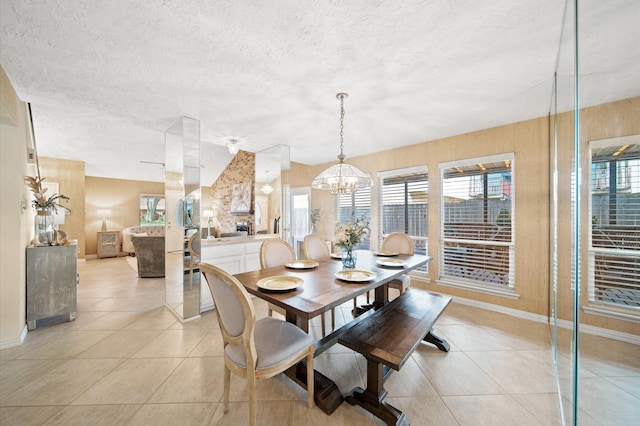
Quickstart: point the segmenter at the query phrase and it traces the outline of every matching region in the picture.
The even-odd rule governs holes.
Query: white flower
[[[361,218],[352,217],[352,221],[339,227],[334,238],[334,242],[337,247],[348,249],[359,245],[369,232],[369,223],[363,215]]]

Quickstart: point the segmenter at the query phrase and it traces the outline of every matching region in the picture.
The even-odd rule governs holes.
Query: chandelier
[[[228,149],[230,154],[235,155],[239,152],[239,144],[237,139],[231,139],[229,140]]]
[[[339,163],[332,166],[327,169],[315,178],[312,182],[312,188],[324,190],[328,190],[333,194],[351,194],[362,188],[367,188],[371,187],[373,183],[371,178],[355,167],[344,162],[345,156],[343,153],[343,137],[344,117],[345,113],[344,108],[344,99],[348,97],[348,93],[338,93],[336,96],[340,103],[341,108],[340,113],[340,153],[338,157]]]
[[[261,190],[265,195],[268,195],[272,193],[273,191],[273,187],[270,185],[269,180],[269,170],[266,170],[265,174],[266,176],[266,182],[262,185]]]

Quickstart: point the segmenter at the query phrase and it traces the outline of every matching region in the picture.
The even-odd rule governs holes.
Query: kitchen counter
[[[247,243],[256,242],[260,242],[265,239],[273,238],[277,238],[281,237],[277,234],[258,234],[249,236],[229,237],[224,237],[212,239],[202,239],[202,247],[209,247],[225,245],[243,244]]]

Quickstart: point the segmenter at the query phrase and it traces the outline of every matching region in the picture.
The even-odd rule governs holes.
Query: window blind
[[[596,302],[617,307],[630,308],[640,310],[640,144],[618,144],[592,147],[591,154],[591,181],[590,185],[591,211],[591,238],[589,262],[589,298],[591,302]]]
[[[514,216],[513,199],[513,155],[479,159],[441,165],[441,249],[440,278],[456,281],[463,281],[467,284],[512,289],[514,285],[513,250],[515,241],[511,225]]]
[[[416,254],[427,255],[428,195],[428,174],[425,167],[404,169],[380,173],[381,202],[379,243],[389,234],[393,232],[402,232],[407,234],[413,239]],[[427,266],[416,269],[423,272],[427,271]]]
[[[364,189],[359,189],[353,194],[346,195],[342,194],[338,195],[337,200],[338,207],[337,205],[338,212],[337,216],[339,225],[342,225],[351,221],[353,217],[364,217],[370,224],[371,218],[371,188],[362,188]],[[370,250],[370,234],[355,249]]]

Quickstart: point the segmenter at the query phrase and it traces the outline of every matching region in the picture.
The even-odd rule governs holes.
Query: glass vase
[[[51,245],[53,241],[55,228],[54,227],[54,217],[50,210],[38,210],[34,220],[35,232],[35,241],[37,245],[42,246],[47,246]]]
[[[354,251],[352,247],[344,248],[344,249],[342,253],[342,258],[343,268],[346,269],[354,269],[356,266],[357,259],[357,255],[355,251]]]

